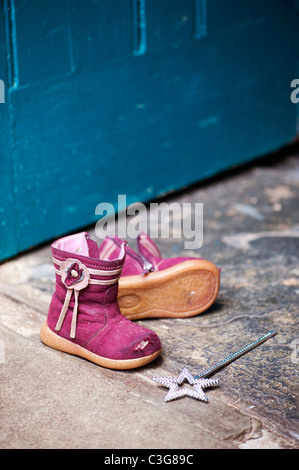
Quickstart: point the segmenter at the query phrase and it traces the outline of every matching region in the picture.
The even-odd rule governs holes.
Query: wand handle
[[[230,355],[226,358],[200,374],[194,377],[194,379],[202,378],[212,374],[213,373],[236,359],[264,342],[275,335],[276,335],[276,331],[272,330],[255,341],[249,344],[238,351]]]

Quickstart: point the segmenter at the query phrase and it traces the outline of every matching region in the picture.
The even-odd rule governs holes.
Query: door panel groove
[[[17,43],[16,23],[15,16],[15,5],[14,0],[4,0],[5,31],[5,36],[7,52],[8,74],[9,88],[18,88],[19,82],[18,52]]]
[[[133,55],[142,55],[146,53],[147,47],[147,39],[146,16],[146,0],[133,0],[133,38],[134,44]]]
[[[194,35],[194,39],[198,40],[206,36],[207,36],[207,0],[195,0],[195,13],[194,30],[195,28]]]

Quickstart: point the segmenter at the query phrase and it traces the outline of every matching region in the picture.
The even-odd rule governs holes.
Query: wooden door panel
[[[290,82],[297,74],[297,17],[292,2],[276,0],[251,1],[177,0],[120,1],[114,0],[30,1],[6,0],[2,5],[7,26],[2,33],[1,71],[8,84],[7,103],[0,104],[2,165],[1,188],[9,229],[1,232],[2,259],[27,248],[93,223],[97,220],[95,209],[100,202],[117,203],[118,194],[126,194],[128,203],[135,201],[148,201],[166,192],[178,189],[278,148],[292,140],[296,134],[296,107],[290,100]],[[4,6],[9,4],[15,10],[5,11]],[[11,248],[6,249],[8,238]]]

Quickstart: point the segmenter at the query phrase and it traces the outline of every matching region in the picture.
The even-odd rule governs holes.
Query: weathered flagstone
[[[212,180],[168,197],[167,202],[202,202],[204,206],[204,237],[200,250],[184,250],[184,239],[156,239],[164,256],[192,255],[207,258],[221,267],[221,287],[217,301],[206,313],[187,319],[153,319],[139,322],[159,333],[163,348],[162,356],[147,367],[132,371],[114,371],[98,367],[84,360],[48,348],[39,341],[39,329],[45,318],[54,287],[54,277],[49,247],[39,248],[2,264],[0,272],[0,448],[101,448],[105,449],[164,448],[298,448],[299,437],[298,416],[298,375],[299,353],[298,321],[299,277],[299,164],[297,156],[259,162],[254,166]],[[165,389],[152,381],[152,375],[178,375],[185,365],[194,375],[273,329],[277,330],[277,335],[217,373],[221,385],[208,389],[209,404],[186,397],[168,403],[164,403]],[[89,230],[94,235],[94,226]]]

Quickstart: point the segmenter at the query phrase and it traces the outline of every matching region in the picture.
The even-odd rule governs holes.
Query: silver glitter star
[[[187,368],[185,367],[182,371],[177,378],[171,377],[165,377],[157,376],[152,378],[152,380],[170,389],[169,391],[163,400],[167,402],[183,396],[189,396],[193,398],[207,402],[208,398],[202,389],[218,384],[218,379],[213,379],[199,378],[195,379]],[[186,379],[193,388],[186,387],[178,388],[184,381]]]

